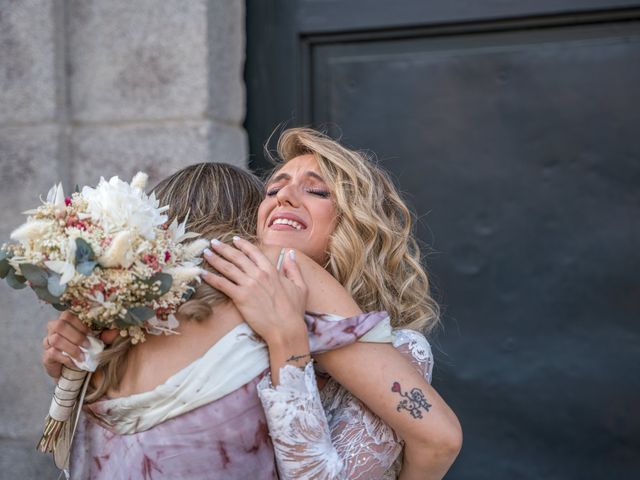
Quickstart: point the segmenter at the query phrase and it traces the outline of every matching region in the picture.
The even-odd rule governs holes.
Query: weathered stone
[[[228,163],[245,168],[248,166],[248,141],[246,131],[241,127],[235,127],[212,122],[209,134],[210,150],[209,161]]]
[[[229,0],[224,2],[208,1],[209,16],[209,69],[210,115],[213,119],[222,120],[228,123],[241,124],[244,118],[245,108],[245,91],[243,77],[245,53],[245,36],[244,27],[245,19],[244,0]]]
[[[39,437],[45,416],[48,410],[52,391],[52,383],[48,381],[40,363],[41,353],[41,343],[46,331],[46,322],[57,314],[53,309],[40,303],[33,292],[27,290],[15,291],[8,287],[4,281],[0,281],[0,323],[4,331],[0,338],[0,363],[3,367],[0,384],[0,438],[27,438],[33,441],[33,447]],[[12,230],[26,220],[20,212],[40,205],[39,197],[45,195],[50,187],[58,180],[58,164],[56,153],[58,130],[54,127],[34,127],[30,128],[0,128],[0,151],[2,155],[2,167],[0,171],[0,190],[2,194],[2,207],[0,211],[0,243],[7,241]],[[14,478],[32,478],[23,476]]]
[[[54,59],[54,26],[52,2],[47,0],[5,1],[0,5],[0,124],[49,121],[54,117],[56,108],[56,93]]]
[[[35,207],[54,182],[62,180],[67,191],[75,184],[95,184],[99,177],[117,174],[128,181],[138,169],[150,173],[149,186],[180,167],[201,161],[219,161],[247,166],[247,137],[241,125],[245,111],[242,72],[244,57],[244,4],[243,0],[215,1],[207,0],[154,2],[146,0],[136,2],[84,0],[2,0],[0,8],[0,200],[0,243],[7,240],[12,229],[24,221],[21,211]],[[0,280],[0,323],[3,327],[0,348],[0,478],[57,478],[51,457],[34,453],[54,387],[41,367],[41,344],[47,321],[58,315],[52,308],[38,301],[30,290],[14,291]],[[67,91],[71,124],[67,123],[66,105],[58,103]],[[64,61],[67,69],[57,68]]]
[[[137,171],[142,170],[149,174],[149,183],[150,187],[162,178],[180,168],[190,164],[214,160],[244,165],[246,154],[246,140],[242,128],[213,125],[209,122],[182,122],[177,123],[132,125],[113,127],[86,127],[75,129],[72,138],[72,150],[73,154],[72,179],[80,185],[96,183],[100,176],[109,177],[116,174],[128,182]]]
[[[94,0],[72,0],[69,4],[70,33],[69,48],[71,99],[73,120],[90,122],[124,120],[202,118],[207,112],[207,13],[205,0],[192,1],[170,0],[159,2],[148,0],[132,2],[125,0],[102,1]]]
[[[53,479],[58,478],[59,472],[55,466],[51,455],[47,455],[36,452],[34,446],[36,441],[27,440],[19,441],[2,439],[0,442],[0,451],[2,451],[2,455],[0,455],[0,469],[3,479]]]

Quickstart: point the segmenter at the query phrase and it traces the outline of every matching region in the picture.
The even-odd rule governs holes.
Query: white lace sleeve
[[[405,329],[394,331],[394,338],[393,343],[394,347],[408,359],[425,379],[431,384],[432,379],[432,373],[434,364],[431,346],[423,334],[413,330]]]
[[[266,416],[270,434],[274,447],[276,459],[281,480],[292,479],[344,479],[344,465],[332,443],[330,433],[317,386],[312,362],[308,362],[304,370],[286,364],[280,371],[280,385],[272,387],[269,376],[262,379],[257,388]]]
[[[281,369],[279,386],[273,387],[268,376],[258,384],[258,393],[262,401],[274,447],[281,480],[298,479],[331,479],[366,480],[394,478],[398,467],[393,466],[402,449],[402,442],[392,429],[355,397],[331,378],[322,391],[318,391],[313,368],[310,362],[304,370],[288,365]],[[433,363],[429,344],[422,334],[408,330],[399,330],[394,334],[394,345],[430,382]]]

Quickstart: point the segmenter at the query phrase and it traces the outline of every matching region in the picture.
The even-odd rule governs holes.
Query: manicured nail
[[[238,236],[233,236],[233,241],[235,242],[241,239],[240,238],[239,236]]]
[[[202,276],[206,276],[209,272],[206,270],[202,268],[200,268],[199,271],[199,275]]]
[[[85,339],[82,344],[83,347],[89,349],[91,345],[88,339]]]
[[[205,248],[204,251],[203,250],[205,256],[209,257],[213,255],[213,253],[209,248]]]
[[[289,252],[289,256],[292,261],[295,261],[296,259],[296,254],[295,250],[291,249]]]
[[[218,246],[222,243],[217,239],[212,239],[211,242],[212,245],[214,246]]]

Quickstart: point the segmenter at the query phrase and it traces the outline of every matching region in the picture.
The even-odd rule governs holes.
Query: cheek
[[[326,237],[326,242],[329,243],[329,238],[334,232],[337,224],[336,213],[336,209],[332,204],[331,207],[324,208],[322,213],[323,223],[322,221],[324,227],[323,230]]]

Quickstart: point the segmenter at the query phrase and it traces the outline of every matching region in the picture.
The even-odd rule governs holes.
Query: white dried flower
[[[49,220],[39,220],[29,219],[27,222],[16,229],[9,235],[11,239],[25,243],[31,240],[35,240],[40,238],[55,227],[56,222]]]
[[[121,231],[115,235],[110,245],[104,253],[98,258],[98,262],[102,267],[109,268],[114,268],[119,267],[128,268],[134,263],[135,258],[131,243],[132,241],[132,235],[130,231]]]
[[[148,175],[146,173],[142,172],[138,172],[133,178],[131,182],[131,186],[132,188],[136,188],[142,191],[144,191],[145,190],[148,179]]]
[[[73,279],[76,273],[75,265],[76,244],[74,238],[68,238],[63,247],[63,260],[53,260],[45,261],[44,264],[51,270],[61,275],[60,284],[64,285]]]
[[[57,210],[61,210],[65,208],[65,197],[63,187],[61,182],[56,184],[50,189],[48,193],[46,202],[52,204]]]
[[[199,239],[185,246],[185,255],[188,257],[196,257],[201,256],[205,248],[209,247],[209,241],[205,239]]]
[[[134,230],[147,239],[151,240],[156,238],[154,228],[164,224],[167,220],[167,216],[163,214],[169,207],[159,207],[159,203],[156,199],[154,194],[147,196],[142,190],[134,187],[114,176],[107,182],[102,176],[97,188],[84,187],[81,194],[87,202],[87,210],[93,222],[101,225],[107,233],[116,233],[125,229]]]
[[[168,274],[172,276],[174,284],[189,283],[195,280],[199,281],[201,269],[192,263],[190,262],[184,262],[182,265],[174,267],[164,269],[163,272]]]

